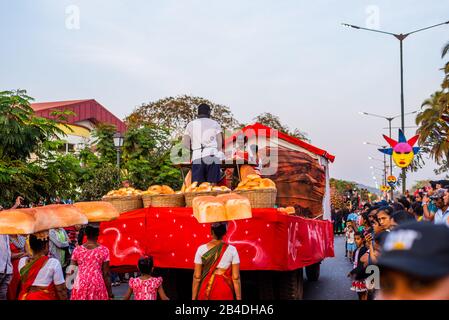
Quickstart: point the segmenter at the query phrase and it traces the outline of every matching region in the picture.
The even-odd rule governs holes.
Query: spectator
[[[348,221],[346,227],[344,231],[345,232],[346,246],[346,256],[350,258],[348,259],[352,262],[353,262],[354,254],[354,252],[357,248],[355,241],[355,233],[356,231],[352,221]]]
[[[99,232],[99,226],[92,224],[85,227],[85,233],[88,241],[84,244],[75,248],[72,257],[72,265],[78,266],[78,271],[72,291],[71,300],[111,300],[113,296],[111,288],[109,266],[109,249],[97,243]]]
[[[435,214],[432,214],[429,209],[429,199],[426,195],[423,200],[423,206],[424,216],[430,221],[434,221],[435,224],[445,224],[449,226],[449,207],[447,199],[448,195],[446,189],[440,189],[434,193],[431,198],[435,203],[437,210]]]
[[[391,217],[393,213],[393,208],[388,206],[386,207],[381,207],[377,213],[377,218],[383,230],[388,232],[390,230],[392,221],[391,218]]]
[[[411,213],[414,215],[416,220],[419,221],[423,221],[423,209],[422,202],[414,202],[412,205],[411,209]]]
[[[57,259],[60,263],[63,269],[68,266],[70,258],[69,253],[69,241],[68,236],[66,232],[63,228],[58,228],[56,229],[51,229],[49,232],[49,252],[50,257]]]
[[[367,249],[365,245],[365,240],[363,234],[360,232],[355,232],[355,242],[357,246],[354,256],[353,269],[349,272],[348,277],[351,277],[353,280],[351,290],[357,292],[358,296],[359,296],[359,300],[367,300],[367,290],[365,280],[367,277],[366,268],[361,260],[363,256],[367,253]]]
[[[29,256],[25,249],[26,241],[26,237],[19,235],[9,235],[11,255],[11,261],[13,269],[13,275],[8,287],[8,300],[16,300],[18,299],[20,284],[20,275],[18,266],[20,259],[24,257]]]
[[[407,198],[406,197],[402,197],[398,199],[398,201],[403,207],[405,211],[406,209],[406,211],[410,209],[411,205],[411,204]]]
[[[402,224],[412,222],[417,220],[412,215],[407,212],[403,210],[402,211],[398,211],[393,213],[392,217],[392,221],[391,225],[393,229],[394,228]]]
[[[381,287],[379,299],[392,300],[449,300],[449,231],[447,227],[426,222],[402,225],[387,235],[378,264],[381,268]]]
[[[125,295],[124,300],[129,300],[133,294],[134,296],[134,300],[157,300],[158,293],[162,300],[169,300],[163,289],[162,284],[163,280],[162,277],[154,277],[152,276],[154,269],[153,263],[153,259],[150,255],[150,257],[143,257],[139,259],[138,264],[138,268],[141,274],[141,276],[137,278],[131,278],[129,281],[129,289]]]
[[[8,235],[0,235],[0,300],[7,300],[7,294],[8,286],[13,276],[13,272],[11,260],[10,241]]]

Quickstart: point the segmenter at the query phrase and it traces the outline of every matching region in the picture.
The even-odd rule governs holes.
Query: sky
[[[287,126],[307,132],[313,144],[337,156],[331,168],[331,176],[375,186],[371,166],[382,167],[382,163],[367,157],[383,158],[375,146],[363,145],[363,141],[384,145],[383,134],[388,121],[372,117],[362,116],[357,112],[363,111],[388,116],[400,115],[399,41],[391,36],[343,27],[342,22],[396,33],[407,32],[449,20],[449,2],[445,0],[370,0],[326,0],[321,1],[283,0],[220,0],[0,0],[0,90],[24,88],[38,102],[94,98],[122,119],[139,105],[165,97],[187,94],[204,97],[212,101],[229,106],[238,120],[247,124],[261,112],[270,112],[280,117]],[[449,24],[412,35],[404,41],[404,79],[406,112],[418,110],[424,100],[439,88],[442,78],[441,48],[449,41]],[[443,178],[434,175],[435,164],[427,158],[425,168],[409,175],[409,184],[422,179]],[[406,126],[414,126],[414,116],[407,116]],[[381,180],[381,170],[373,169],[377,179]],[[416,129],[406,129],[406,135],[411,137]],[[392,126],[400,126],[400,120],[396,119]]]

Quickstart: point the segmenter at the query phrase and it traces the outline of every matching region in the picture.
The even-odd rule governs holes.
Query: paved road
[[[345,258],[344,245],[344,236],[335,236],[335,257],[326,259],[321,265],[320,278],[317,282],[308,282],[305,278],[304,285],[304,300],[357,300],[357,294],[349,289],[351,284],[350,280],[346,276],[351,269],[351,263]],[[113,290],[116,299],[121,299],[127,290],[127,284],[123,283],[118,287],[114,287]]]
[[[351,282],[346,276],[351,269],[351,263],[345,258],[344,243],[344,236],[335,236],[335,257],[326,259],[321,265],[320,276],[319,280],[316,282],[312,282],[304,281],[304,300],[357,300],[357,294],[350,290]]]

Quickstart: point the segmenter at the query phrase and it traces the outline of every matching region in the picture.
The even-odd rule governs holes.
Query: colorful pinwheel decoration
[[[393,160],[397,166],[401,168],[405,168],[409,166],[413,160],[414,156],[420,151],[420,147],[414,147],[419,138],[419,135],[416,135],[407,141],[403,132],[400,128],[399,131],[399,139],[400,140],[396,141],[383,134],[384,139],[388,142],[391,148],[379,149],[380,152],[393,156]]]

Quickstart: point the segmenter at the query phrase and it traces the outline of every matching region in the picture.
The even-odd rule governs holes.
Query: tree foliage
[[[109,124],[100,124],[93,130],[92,135],[94,139],[92,145],[95,149],[95,151],[99,153],[101,161],[105,163],[112,163],[110,164],[116,163],[116,156],[117,152],[113,141],[113,137],[116,132],[116,126]]]
[[[59,128],[56,121],[36,116],[30,104],[33,99],[27,95],[25,90],[19,90],[15,91],[4,91],[0,92],[0,158],[14,160],[25,160],[33,153],[38,153],[38,149],[45,142],[51,139],[57,139],[61,136],[64,136],[64,132]]]
[[[269,113],[262,113],[254,118],[254,121],[258,122],[266,126],[302,140],[310,142],[305,132],[303,132],[296,128],[292,130],[287,126],[283,124],[282,125],[281,119],[277,116],[273,114]]]
[[[228,107],[223,105],[212,102],[204,98],[192,96],[183,95],[181,96],[165,98],[145,104],[135,109],[125,120],[129,127],[138,127],[142,125],[149,125],[149,126],[166,128],[170,133],[173,138],[179,137],[184,131],[188,123],[197,117],[197,106],[203,103],[210,105],[212,110],[211,117],[220,123],[224,129],[233,129],[238,128],[239,124]]]
[[[444,75],[443,81],[440,89],[423,102],[421,109],[416,118],[416,124],[419,126],[417,131],[420,135],[419,141],[424,153],[427,153],[436,163],[440,165],[440,168],[435,170],[436,173],[441,173],[447,171],[448,167],[449,153],[449,61],[443,69]],[[443,50],[442,57],[446,56],[449,49],[448,43]]]

